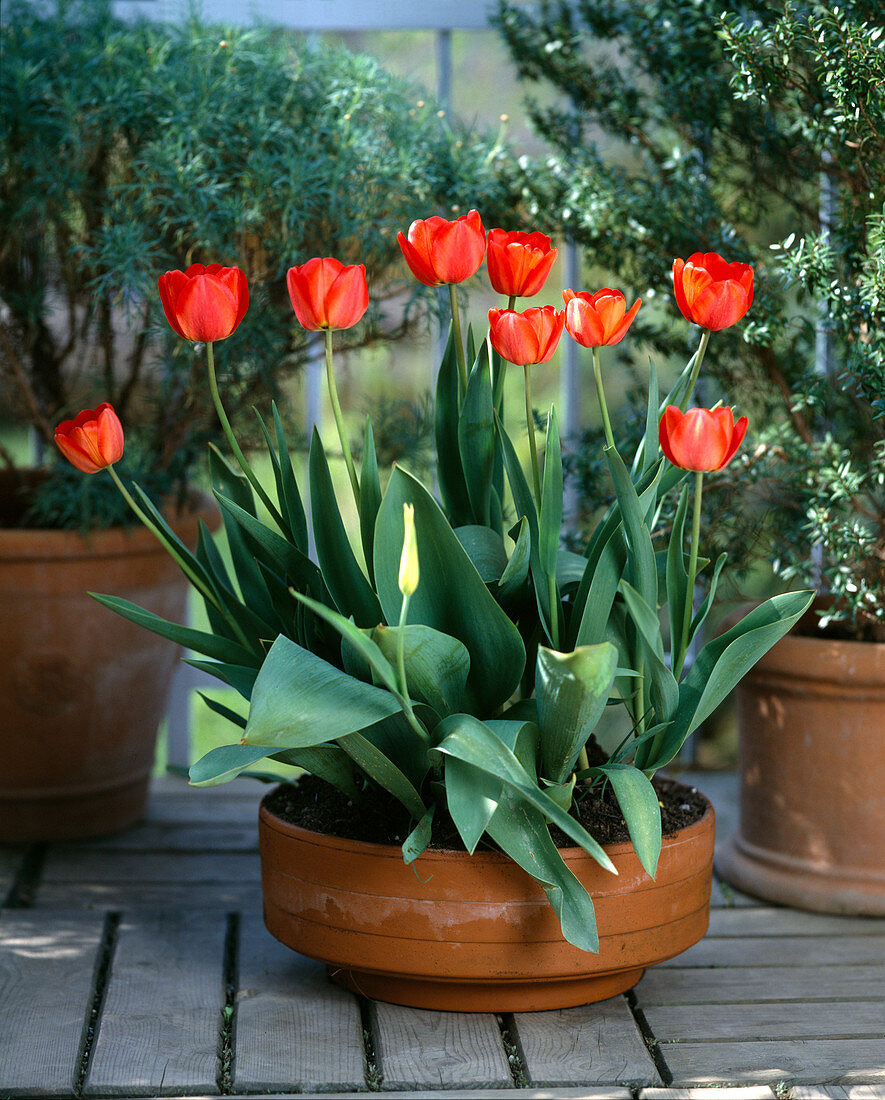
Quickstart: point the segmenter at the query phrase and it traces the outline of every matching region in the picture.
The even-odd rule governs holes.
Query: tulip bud
[[[212,342],[227,338],[238,327],[248,309],[248,288],[245,274],[238,268],[212,265],[193,264],[185,271],[168,271],[159,279],[158,288],[165,315],[170,325],[179,336],[193,342]]]
[[[398,577],[398,585],[401,592],[405,597],[409,597],[416,591],[419,581],[420,573],[414,521],[414,506],[405,502],[403,506],[404,524],[404,539]]]
[[[74,420],[66,420],[59,424],[55,431],[54,438],[57,445],[66,458],[78,469],[85,473],[94,473],[115,463],[123,456],[124,438],[122,426],[110,403],[103,403],[94,410],[83,410]]]

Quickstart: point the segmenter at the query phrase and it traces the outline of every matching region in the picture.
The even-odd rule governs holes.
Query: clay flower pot
[[[0,664],[0,704],[5,734],[0,742],[0,843],[74,839],[111,833],[135,822],[143,813],[154,756],[156,739],[178,653],[169,642],[121,618],[89,597],[88,590],[118,595],[171,620],[180,621],[185,612],[188,585],[173,560],[149,531],[139,527],[98,531],[85,536],[68,530],[0,529],[0,634],[5,658]],[[172,519],[172,526],[185,542],[195,546],[199,519],[218,515],[203,497],[200,510]]]
[[[742,890],[783,904],[827,912],[885,915],[885,680],[885,643],[849,641],[790,635],[777,644],[742,681],[737,690],[740,737],[740,828],[717,859],[720,874]]]
[[[636,985],[646,967],[680,953],[702,938],[708,926],[715,816],[711,805],[698,823],[664,839],[656,880],[645,874],[629,842],[606,847],[620,874],[610,875],[579,847],[563,851],[567,864],[593,895],[600,932],[599,954],[586,953],[564,941],[555,915],[541,888],[506,856],[496,852],[427,851],[412,868],[403,863],[401,849],[317,834],[287,823],[261,805],[259,824],[265,923],[274,936],[292,949],[326,963],[334,981],[365,996],[417,1007],[465,1011],[526,1011],[566,1007],[605,999]]]

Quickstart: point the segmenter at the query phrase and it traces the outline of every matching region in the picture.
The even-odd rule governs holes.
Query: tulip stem
[[[604,429],[607,446],[616,450],[604,391],[598,347],[592,347],[592,354],[594,373],[599,403]]]
[[[325,357],[328,388],[339,437],[347,470],[351,483],[358,516],[360,512],[360,487],[354,464],[338,395],[333,366],[332,330],[326,327],[324,334]]]
[[[524,364],[526,420],[530,450],[535,500],[539,513],[541,506],[541,489],[539,465],[535,434],[531,375],[529,364]]]
[[[448,284],[453,328],[453,336],[455,343],[459,375],[459,391],[462,401],[466,394],[468,378],[465,352],[463,347],[457,291],[457,284]]]
[[[429,734],[416,716],[409,694],[405,666],[405,640],[404,633],[407,622],[408,607],[411,598],[410,594],[403,594],[399,620],[396,653],[397,669],[400,691],[400,701],[406,719],[411,727],[424,741],[429,742]]]
[[[218,388],[215,368],[213,343],[209,340],[206,344],[208,372],[210,390],[215,408],[226,437],[239,466],[272,517],[281,530],[286,530],[282,517],[251,468],[238,444],[231,425],[222,404]]]
[[[698,552],[700,536],[702,502],[703,472],[695,471],[695,489],[690,550],[683,620],[683,627],[677,662],[673,670],[674,677],[678,679],[681,673],[689,642],[689,633],[692,619],[694,590],[697,572]]]
[[[701,339],[693,361],[692,369],[687,390],[683,399],[680,405],[680,410],[684,413],[687,408],[697,382],[711,334],[711,330],[704,328],[702,331]]]

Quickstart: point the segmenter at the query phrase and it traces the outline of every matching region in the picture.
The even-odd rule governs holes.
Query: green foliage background
[[[4,388],[18,422],[28,419],[49,439],[55,422],[103,399],[114,403],[127,429],[127,465],[145,486],[160,494],[183,482],[217,429],[204,384],[202,352],[173,338],[162,316],[155,284],[160,273],[201,261],[241,266],[250,280],[250,326],[224,343],[219,364],[228,410],[245,428],[252,423],[249,405],[281,396],[281,381],[304,363],[307,338],[294,319],[285,286],[286,269],[317,255],[366,264],[373,303],[368,319],[347,337],[353,345],[401,337],[421,314],[413,284],[407,284],[395,235],[416,217],[478,206],[490,220],[511,218],[521,196],[497,134],[439,119],[432,99],[373,60],[335,45],[308,46],[305,37],[272,29],[224,29],[192,19],[181,26],[120,23],[102,3],[66,3],[42,18],[31,4],[8,4],[2,28],[0,183],[0,297],[8,308],[0,340]],[[107,501],[93,500],[105,485],[74,489],[61,475],[48,486],[29,523],[75,526],[128,520],[111,489]]]
[[[710,406],[727,394],[751,420],[750,448],[718,481],[719,491],[708,494],[707,532],[749,569],[756,563],[773,563],[781,579],[822,586],[862,637],[885,629],[885,385],[883,209],[885,205],[885,38],[881,3],[858,0],[838,4],[772,0],[725,8],[715,0],[577,0],[576,4],[546,0],[536,5],[501,3],[497,21],[528,88],[533,123],[556,151],[526,182],[532,211],[548,231],[567,233],[582,247],[588,275],[646,299],[621,356],[644,379],[649,350],[658,360],[684,348],[685,325],[672,303],[659,310],[647,290],[668,285],[671,259],[709,250],[754,265],[757,297],[745,323],[716,336],[705,367],[717,380],[702,393]],[[588,509],[597,506],[598,441],[592,433],[575,464]],[[561,106],[550,108],[531,102],[532,88],[557,91]],[[829,337],[829,370],[819,374],[816,344],[823,329]]]

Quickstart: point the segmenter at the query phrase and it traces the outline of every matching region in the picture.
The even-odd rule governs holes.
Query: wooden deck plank
[[[638,1100],[774,1100],[774,1093],[769,1086],[740,1086],[738,1087],[719,1087],[715,1088],[693,1087],[686,1088],[654,1087],[641,1090]]]
[[[824,1086],[797,1086],[792,1089],[790,1094],[791,1100],[885,1100],[885,1086],[865,1085],[828,1085]]]
[[[270,936],[258,915],[245,918],[240,926],[239,981],[235,1035],[234,1086],[238,1092],[244,1089],[266,1090],[345,1089],[362,1090],[365,1086],[362,1026],[359,1008],[355,998],[329,981],[323,966],[292,951]]]
[[[635,991],[640,1009],[652,1005],[701,1004],[785,1001],[881,1000],[885,982],[885,965],[843,968],[838,966],[815,965],[800,968],[784,967],[729,967],[705,969],[656,967],[648,970]]]
[[[827,965],[849,966],[885,963],[885,941],[881,937],[843,934],[830,937],[817,945],[807,937],[778,936],[774,937],[713,938],[707,937],[680,955],[658,965],[665,967],[734,967],[751,960],[754,967],[785,966],[801,967],[825,957]]]
[[[824,914],[777,907],[762,907],[750,909],[718,909],[711,913],[708,937],[804,936],[824,936],[831,937],[847,935],[885,936],[885,919]]]
[[[809,1002],[775,1002],[764,1004],[706,1004],[700,1009],[697,1005],[647,1006],[644,1015],[656,1038],[662,1043],[698,1040],[738,1040],[745,1041],[774,1039],[841,1038],[881,1038],[885,1029],[885,1011],[882,1004],[872,1001]]]
[[[615,1082],[636,1086],[660,1083],[660,1079],[625,999],[619,996],[594,1005],[547,1012],[518,1013],[513,1016],[517,1038],[529,1079],[533,1085],[556,1086],[572,1084],[608,1084]]]
[[[388,1089],[427,1088],[490,1088],[511,1086],[511,1075],[496,1018],[490,1014],[432,1011],[379,1003],[373,1004],[373,1025],[375,1052],[384,1087]]]
[[[80,1045],[91,1007],[97,958],[102,939],[103,918],[96,914],[67,914],[4,910],[0,922],[0,1096],[39,1096],[72,1090],[80,1065]]]
[[[663,1050],[665,1060],[673,1076],[673,1085],[753,1082],[758,1083],[885,1083],[885,1039],[811,1039],[789,1041],[692,1043],[668,1045]]]
[[[53,849],[54,854],[76,856],[84,852],[138,852],[143,853],[160,852],[189,853],[221,852],[258,853],[257,817],[255,819],[240,823],[223,822],[216,824],[171,821],[161,822],[144,822],[136,827],[114,835],[67,845],[56,845]]]
[[[226,925],[224,914],[205,911],[198,915],[177,913],[132,915],[121,921],[85,1089],[85,1095],[110,1095],[128,1089],[159,1096],[198,1090],[216,1094],[217,1049],[224,996],[223,963]]]
[[[128,909],[148,906],[174,908],[213,906],[223,911],[240,908],[260,910],[260,865],[255,854],[223,853],[106,852],[83,849],[61,851],[53,848],[47,856],[35,903],[41,907]]]

